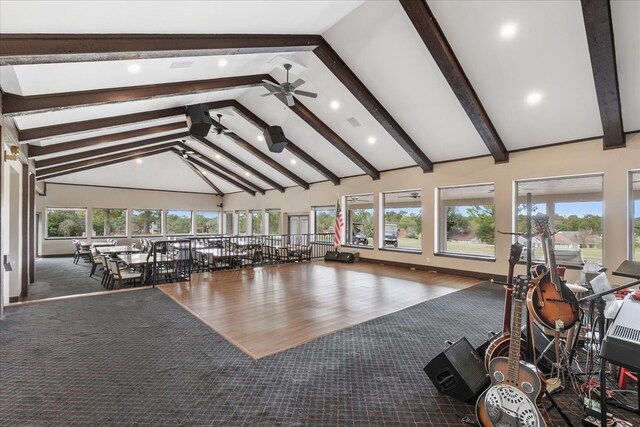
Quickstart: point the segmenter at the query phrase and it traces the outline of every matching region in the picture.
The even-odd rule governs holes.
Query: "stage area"
[[[308,342],[321,336],[481,283],[479,279],[369,263],[345,264],[315,261],[224,272],[200,273],[191,276],[191,282],[176,283],[159,286],[162,291],[197,316],[204,322],[254,359],[258,359]]]

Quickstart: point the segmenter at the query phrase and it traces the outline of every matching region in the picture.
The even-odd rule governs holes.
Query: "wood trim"
[[[199,177],[216,192],[216,194],[220,196],[224,196],[224,193],[212,182],[198,169],[186,159],[182,158],[182,156],[180,156],[183,162]]]
[[[210,92],[234,88],[255,86],[262,85],[262,79],[270,79],[269,75],[262,74],[258,75],[236,76],[216,79],[169,83],[138,86],[93,90],[31,96],[24,96],[2,93],[3,114],[8,115],[30,112],[45,112],[67,108],[80,106],[108,104],[161,97]]]
[[[489,273],[445,268],[430,265],[406,263],[402,262],[361,257],[358,259],[362,262],[394,266],[419,270],[456,275],[475,278],[483,280],[492,280],[505,281],[505,275],[497,275]]]
[[[120,141],[128,139],[152,135],[160,133],[178,130],[182,130],[181,135],[188,135],[186,128],[186,122],[180,123],[173,123],[151,127],[104,135],[74,140],[63,143],[53,144],[41,147],[33,145],[29,145],[29,151],[30,157],[38,157],[43,155],[56,154],[65,151],[76,149],[85,148],[97,145]],[[168,139],[164,135],[155,139]]]
[[[295,104],[289,108],[331,144],[373,179],[377,181],[380,177],[380,172],[363,157],[359,152],[354,149],[335,132],[315,115],[303,104],[298,100]]]
[[[37,171],[37,178],[39,179],[50,178],[50,175],[57,174],[60,172],[72,173],[97,167],[105,166],[116,160],[122,161],[144,156],[144,155],[156,152],[173,147],[176,143],[174,142],[170,142],[161,145],[144,148],[137,150],[114,154],[90,159],[62,165],[45,168],[43,168]]]
[[[35,241],[36,215],[35,202],[36,186],[35,172],[34,173],[29,174],[29,236],[28,240],[29,244],[29,284],[33,283],[35,280],[35,259],[37,242]]]
[[[189,161],[192,164],[202,168],[224,180],[242,190],[248,193],[255,197],[256,191],[249,187],[244,185],[221,172],[213,168],[207,164],[203,162],[198,159],[190,158]],[[181,157],[181,153],[177,150],[173,148],[172,152]]]
[[[281,192],[284,193],[285,189],[284,187],[247,164],[220,147],[212,143],[203,137],[195,136],[191,137],[195,139],[208,148],[218,153],[244,169]]]
[[[326,41],[322,39],[319,45],[313,52],[325,65],[365,108],[399,144],[416,163],[422,168],[424,172],[430,172],[434,169],[431,161],[391,115],[366,87]]]
[[[288,139],[286,149],[295,155],[312,168],[336,185],[340,185],[340,178],[319,162],[305,152]],[[246,120],[250,122],[259,129],[264,130],[269,125],[242,104],[235,100],[233,100],[230,106],[234,108],[234,110]]]
[[[185,138],[189,136],[188,132],[181,133],[143,140],[125,144],[112,144],[107,147],[68,155],[55,157],[43,160],[36,160],[35,165],[36,169],[39,169],[79,160],[83,160],[89,158],[106,154],[130,150],[137,149],[175,139]]]
[[[21,185],[21,209],[20,213],[21,219],[21,256],[21,288],[20,297],[23,298],[28,296],[29,275],[29,262],[30,258],[29,253],[30,248],[29,235],[30,215],[29,202],[30,198],[29,191],[30,180],[29,175],[29,169],[27,164],[22,165]]]
[[[70,183],[44,182],[44,184],[55,185],[73,186],[84,187],[93,187],[100,188],[117,189],[139,191],[150,191],[163,192],[185,194],[191,194],[206,195],[210,197],[211,193],[170,190],[158,189],[153,189],[130,187],[108,186],[100,185],[76,184]],[[72,253],[68,256],[73,255]],[[45,257],[44,255],[40,257]]]
[[[212,166],[218,170],[219,174],[227,174],[217,176],[236,179],[232,183],[242,183],[245,185],[237,187],[244,189],[246,188],[252,191],[255,190],[263,195],[267,192],[263,188],[241,176],[235,172],[215,161],[211,159],[203,153],[196,150],[184,144],[180,144],[180,147],[184,150],[189,150],[194,151],[195,154],[201,158],[197,159],[192,156],[188,158],[192,163],[202,167],[205,163],[208,166]],[[178,151],[175,152],[180,155],[183,154]]]
[[[603,141],[603,149],[608,149],[625,147],[626,141],[623,129],[623,124],[618,77],[616,62],[615,46],[611,13],[609,1],[595,0],[581,0],[582,9],[593,74],[604,136]]]
[[[507,162],[509,154],[493,124],[455,55],[436,19],[425,0],[400,0],[401,5],[414,26],[417,32],[433,58],[476,129],[496,162]]]
[[[296,52],[311,50],[320,43],[320,35],[275,35],[237,34],[211,35],[201,34],[4,34],[0,40],[0,65],[9,65],[90,61],[159,58],[193,56],[228,55],[257,53]]]

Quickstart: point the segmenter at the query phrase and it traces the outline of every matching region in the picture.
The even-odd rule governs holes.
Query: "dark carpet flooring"
[[[473,408],[438,393],[422,371],[423,366],[442,349],[442,342],[465,336],[476,346],[483,341],[487,330],[499,328],[503,301],[501,288],[484,284],[464,290],[343,330],[273,356],[254,361],[157,290],[151,289],[7,308],[5,321],[0,322],[0,425],[129,425],[298,426],[356,426],[461,425],[461,416],[473,414]],[[563,404],[577,422],[580,409],[571,394],[564,393]]]
[[[102,272],[99,272],[90,277],[91,263],[85,263],[82,259],[76,264],[73,263],[73,257],[54,257],[50,258],[36,258],[35,273],[36,281],[28,286],[28,296],[25,298],[21,298],[21,301],[30,301],[56,297],[88,293],[104,291],[105,289],[101,286]]]

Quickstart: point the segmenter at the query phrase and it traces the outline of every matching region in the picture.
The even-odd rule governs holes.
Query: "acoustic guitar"
[[[479,423],[482,427],[491,427],[495,426],[504,427],[517,426],[536,427],[552,425],[548,415],[541,402],[542,395],[547,387],[544,378],[535,366],[520,360],[520,345],[523,301],[527,292],[527,283],[519,279],[513,287],[514,310],[511,328],[511,337],[508,358],[502,357],[495,357],[490,363],[490,369],[491,387],[481,394],[476,403],[476,416]]]
[[[511,336],[510,333],[510,327],[513,301],[512,298],[512,290],[514,271],[515,266],[519,260],[523,249],[523,245],[517,242],[511,245],[509,260],[508,259],[509,266],[507,278],[507,285],[505,291],[504,313],[502,333],[494,339],[488,347],[485,354],[485,366],[489,371],[489,365],[491,360],[496,357],[508,357]],[[527,353],[526,342],[521,339],[520,346],[520,354],[521,358],[525,358]]]
[[[549,225],[549,216],[539,213],[533,218],[538,233],[542,235],[544,256],[549,268],[545,271],[544,266],[536,266],[532,268],[538,276],[534,281],[538,284],[530,289],[527,298],[527,307],[537,322],[551,329],[562,331],[572,328],[579,319],[579,309],[577,299],[573,293],[560,278],[557,269],[552,235]]]

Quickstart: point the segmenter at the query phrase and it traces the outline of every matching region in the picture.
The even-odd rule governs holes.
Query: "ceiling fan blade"
[[[278,84],[268,80],[263,79],[262,81],[266,88],[267,87],[274,87],[278,89],[279,90],[281,86]]]
[[[275,91],[273,92],[271,92],[259,95],[262,97],[264,97],[272,95],[276,95],[279,93]]]
[[[300,86],[305,83],[305,80],[301,79],[297,79],[295,82],[291,83],[292,88],[294,88],[294,89]]]
[[[284,94],[280,93],[273,93],[273,95],[283,103],[286,105],[287,105],[287,102],[285,98]]]
[[[317,94],[311,92],[299,90],[295,90],[294,92],[295,94],[312,98],[317,98]]]
[[[286,94],[286,105],[290,107],[296,104],[295,103],[295,102],[292,94]]]

